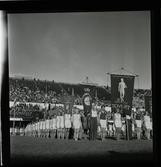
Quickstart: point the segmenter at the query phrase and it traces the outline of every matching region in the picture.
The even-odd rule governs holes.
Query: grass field
[[[145,139],[139,141],[135,139],[127,141],[123,137],[119,142],[112,138],[106,138],[106,141],[102,141],[98,139],[97,141],[90,141],[87,139],[83,139],[78,141],[74,141],[73,139],[68,140],[45,138],[38,138],[23,136],[11,136],[10,141],[11,139],[11,163],[15,164],[16,163],[28,164],[31,163],[36,163],[40,164],[45,163],[54,163],[58,162],[63,163],[67,161],[70,162],[86,161],[99,162],[105,162],[109,161],[116,162],[120,161],[124,162],[133,161],[133,162],[138,161],[148,161],[153,160],[153,140],[143,140]]]

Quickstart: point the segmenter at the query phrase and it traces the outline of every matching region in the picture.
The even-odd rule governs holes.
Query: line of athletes
[[[104,105],[101,106],[101,111],[100,109],[98,113],[97,106],[94,104],[92,104],[92,109],[90,113],[87,114],[89,115],[84,115],[83,111],[79,111],[79,109],[75,107],[73,110],[73,114],[71,115],[67,109],[67,113],[64,114],[64,112],[60,110],[57,116],[55,113],[50,119],[49,115],[47,119],[41,119],[37,122],[33,122],[28,124],[25,129],[25,135],[31,137],[38,137],[55,138],[62,139],[67,138],[65,139],[73,138],[76,142],[78,139],[82,139],[82,134],[84,131],[84,138],[87,138],[89,131],[89,139],[91,140],[96,139],[98,134],[100,136],[102,141],[104,141],[107,135],[111,136],[115,136],[118,141],[119,141],[121,132],[124,134],[126,133],[125,130],[126,129],[125,122],[121,116],[119,109],[116,110],[116,113],[114,113],[113,117],[109,117],[106,110]],[[144,127],[146,134],[147,139],[150,139],[150,132],[152,129],[152,124],[149,116],[147,111],[146,114],[143,119],[140,113],[139,108],[138,108],[135,113],[135,120],[133,125],[135,125],[136,126],[132,128],[133,133],[135,130],[137,134],[137,139],[140,139],[141,131],[142,127]],[[96,121],[92,123],[92,120],[96,120]],[[97,134],[93,137],[94,135],[92,134]],[[95,112],[96,114],[93,113]],[[92,118],[97,118],[95,119]],[[97,127],[95,128],[92,127]]]

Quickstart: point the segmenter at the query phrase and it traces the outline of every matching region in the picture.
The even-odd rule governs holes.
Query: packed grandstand
[[[78,82],[78,84],[66,83],[51,81],[35,79],[36,78],[30,79],[29,79],[22,77],[10,77],[9,80],[9,94],[10,104],[14,104],[13,103],[16,97],[18,103],[14,106],[10,105],[10,117],[13,117],[14,115],[15,114],[15,117],[30,117],[34,111],[38,111],[42,112],[46,110],[46,108],[41,106],[40,104],[51,104],[50,106],[50,110],[54,109],[54,107],[58,104],[62,104],[61,97],[61,95],[65,93],[69,95],[73,93],[75,98],[74,105],[82,105],[83,88],[82,87]],[[100,86],[96,85],[97,93],[98,105],[101,105],[103,102],[106,106],[110,106],[110,102],[111,96],[110,87],[106,86]],[[140,108],[144,108],[145,107],[144,100],[144,96],[146,95],[150,95],[152,90],[134,89],[133,96],[133,107],[135,108],[139,106]],[[16,111],[14,114],[14,110],[16,110]]]

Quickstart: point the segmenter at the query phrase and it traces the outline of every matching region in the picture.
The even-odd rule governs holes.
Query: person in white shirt
[[[78,139],[81,140],[82,138],[83,124],[82,119],[83,121],[83,112],[81,111],[78,113],[81,115],[80,122],[80,126],[78,134]]]
[[[71,127],[71,114],[69,113],[69,109],[68,109],[66,114],[64,115],[65,123],[65,127],[66,137],[65,135],[66,139],[69,139],[69,131]]]
[[[43,131],[42,133],[43,127],[42,129],[43,123],[43,119],[40,119],[39,124],[40,128],[39,126],[40,132],[40,136],[38,137],[42,137],[42,135]]]
[[[50,121],[50,126],[51,132],[50,135],[51,133],[51,138],[55,139],[56,135],[56,114],[54,114],[54,115]]]
[[[44,126],[46,126],[45,121],[45,117],[42,121],[42,137],[45,137],[45,131],[46,127]]]
[[[73,115],[73,119],[72,117],[73,121],[74,135],[74,140],[77,141],[78,141],[79,130],[81,125],[80,126],[81,118],[81,114],[80,116],[79,112],[77,108],[75,108],[75,113]]]
[[[56,122],[57,134],[57,138],[60,139],[61,133],[61,125],[60,127],[61,120],[61,116],[60,118],[61,114],[61,112],[60,110],[56,118]]]
[[[65,135],[65,123],[64,116],[64,112],[62,110],[62,113],[60,117],[60,123],[61,133],[60,137],[61,135],[61,139],[64,139]]]
[[[147,139],[150,140],[150,130],[152,130],[152,126],[150,117],[148,111],[146,111],[145,114],[144,118],[143,118],[145,130],[145,134]]]
[[[37,123],[37,137],[40,137],[40,118]]]
[[[28,131],[28,123],[25,128],[25,136],[29,136],[27,135]]]
[[[116,139],[119,140],[120,138],[120,134],[122,125],[121,114],[119,112],[119,107],[118,109],[117,107],[116,112],[114,115],[114,125],[116,129]]]
[[[40,119],[38,119],[37,124],[37,137],[40,137]]]
[[[35,122],[33,122],[32,125],[32,137],[35,137]]]
[[[50,118],[49,115],[45,121],[45,137],[48,138],[49,138],[50,128]]]

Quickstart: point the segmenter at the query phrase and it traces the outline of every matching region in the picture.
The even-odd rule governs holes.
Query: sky
[[[140,76],[135,78],[134,88],[147,89],[151,89],[151,58],[150,11],[130,11],[128,12],[88,12],[66,13],[30,13],[8,14],[8,43],[9,65],[9,75],[33,76],[35,78],[45,80],[53,80],[58,82],[79,83],[83,82],[88,77],[91,82],[101,85],[111,85],[110,75],[106,74],[122,68]],[[123,74],[131,74],[123,70]],[[121,74],[121,70],[115,73]]]

